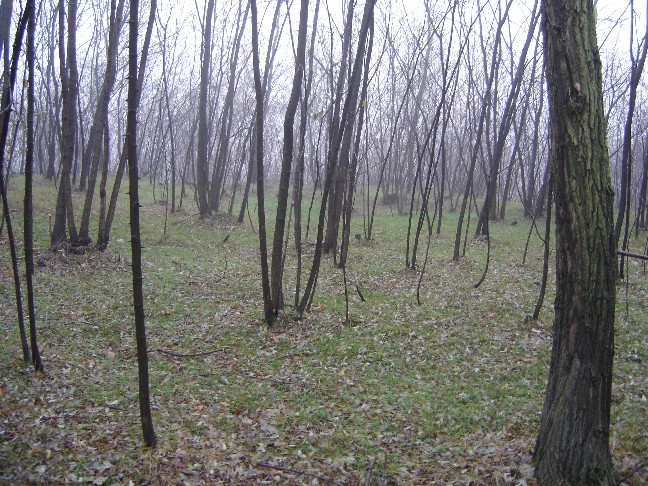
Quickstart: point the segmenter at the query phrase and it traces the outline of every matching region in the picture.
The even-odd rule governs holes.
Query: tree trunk
[[[101,154],[104,131],[104,126],[106,122],[110,99],[116,78],[117,66],[118,47],[123,15],[124,0],[120,0],[118,5],[112,0],[107,55],[107,62],[104,77],[85,152],[84,152],[82,165],[91,168],[87,177],[87,186],[83,211],[79,233],[79,242],[85,245],[90,245],[89,229],[91,210]],[[85,183],[85,177],[80,180]]]
[[[27,32],[28,36],[27,51],[28,75],[27,100],[27,135],[25,161],[24,225],[24,245],[29,324],[32,363],[36,372],[43,372],[43,366],[38,346],[37,337],[33,282],[34,267],[33,244],[33,177],[34,155],[34,70],[35,58],[34,51],[36,18],[34,0],[28,0],[25,7],[25,12],[29,16]]]
[[[209,192],[209,209],[218,212],[220,209],[221,201],[220,203],[222,189],[224,185],[231,134],[232,115],[234,110],[234,98],[236,89],[237,69],[241,40],[244,34],[249,8],[249,3],[247,4],[241,20],[241,12],[242,2],[239,2],[239,14],[237,17],[237,22],[235,38],[235,44],[232,49],[230,64],[230,69],[227,92],[223,103],[216,159],[213,171],[210,191]]]
[[[128,109],[126,143],[127,147],[129,171],[130,217],[133,289],[133,298],[138,366],[139,395],[140,415],[145,445],[149,447],[155,445],[156,439],[153,426],[150,403],[148,367],[148,354],[146,340],[141,249],[138,184],[137,133],[137,114],[139,102],[138,63],[137,47],[138,35],[138,0],[131,0],[130,6],[129,55]]]
[[[640,185],[637,209],[637,221],[635,229],[635,237],[638,237],[640,228],[645,228],[648,223],[648,200],[647,196],[648,190],[648,139],[644,139],[644,144],[642,153],[643,161],[643,168]]]
[[[279,311],[283,306],[282,284],[283,270],[283,244],[286,222],[287,206],[294,148],[294,122],[298,106],[305,66],[305,60],[308,14],[308,0],[301,0],[298,40],[292,89],[286,110],[283,128],[283,143],[282,160],[273,245],[271,264],[271,292],[273,317],[277,316]]]
[[[631,33],[631,65],[628,109],[624,129],[621,170],[621,182],[619,204],[615,228],[615,238],[617,246],[622,250],[627,250],[627,246],[630,220],[631,188],[632,178],[632,126],[637,94],[637,89],[643,72],[648,46],[648,23],[642,42],[642,49],[639,58],[635,61],[632,43],[633,38]],[[624,275],[624,264],[625,260],[622,256],[619,260],[619,273],[621,279]],[[634,21],[634,9],[631,13]],[[621,233],[623,227],[623,239]]]
[[[125,143],[121,148],[120,157],[113,187],[104,225],[100,225],[97,240],[97,248],[103,250],[107,248],[111,229],[116,209],[116,205],[127,158],[127,152],[128,148]],[[146,69],[149,46],[157,8],[157,0],[151,0],[149,17],[141,55],[141,59],[137,76],[138,87],[137,92],[137,102],[139,107]],[[117,138],[120,139],[120,134]]]
[[[536,0],[534,4],[527,36],[517,66],[515,74],[511,82],[511,86],[500,123],[497,131],[488,180],[485,200],[476,229],[476,236],[482,235],[487,236],[489,219],[495,215],[497,196],[497,189],[501,163],[506,146],[506,140],[515,115],[518,97],[522,86],[524,71],[527,65],[526,61],[527,53],[533,39],[539,13],[537,9],[538,1]]]
[[[304,293],[296,310],[299,315],[303,314],[313,296],[321,262],[323,247],[324,228],[328,196],[330,191],[339,154],[342,136],[338,133],[333,135],[332,144],[328,155],[326,179],[323,188],[315,247],[311,269]],[[339,126],[344,128],[347,124],[347,119],[355,114],[351,112],[357,105],[358,92],[369,28],[372,21],[375,4],[375,0],[368,0],[365,4],[361,26],[358,35],[358,44],[349,84],[351,88],[346,97]]]
[[[17,251],[8,202],[7,193],[4,177],[4,163],[11,111],[11,99],[16,79],[21,45],[27,22],[27,16],[25,11],[19,21],[15,36],[10,69],[3,78],[0,108],[0,195],[2,199],[3,214],[7,227],[7,236],[9,241],[14,281],[14,286],[20,335],[23,355],[23,360],[28,364],[30,357],[24,322],[24,317]]]
[[[64,40],[65,24],[65,0],[59,0],[59,46],[62,104],[61,162],[61,176],[57,198],[55,220],[51,236],[51,243],[52,247],[66,239],[66,225],[69,230],[71,242],[76,242],[77,237],[71,198],[71,185],[70,176],[75,149],[76,137],[76,120],[77,112],[76,108],[78,84],[78,75],[76,59],[76,30],[77,0],[69,0],[68,5],[67,22],[68,40],[66,57]]]
[[[253,65],[256,106],[255,121],[255,155],[257,170],[258,227],[261,268],[261,278],[264,308],[264,318],[267,323],[272,322],[273,318],[269,275],[265,213],[264,184],[264,139],[263,135],[264,125],[264,91],[262,86],[260,70],[257,13],[256,0],[250,0],[251,9]]]
[[[200,88],[198,112],[199,110],[199,120],[197,150],[196,177],[196,186],[200,216],[205,219],[209,214],[209,207],[207,197],[208,169],[207,158],[208,160],[208,144],[209,130],[207,118],[208,94],[208,87],[210,82],[211,48],[212,17],[214,8],[214,0],[208,0],[206,16],[204,23],[204,30],[202,44],[202,58]]]
[[[549,93],[552,171],[556,212],[556,293],[552,356],[542,417],[534,454],[538,483],[542,485],[613,484],[613,479],[609,437],[617,269],[613,219],[613,191],[611,185],[602,92],[601,64],[596,38],[595,8],[592,0],[543,0],[546,74]]]

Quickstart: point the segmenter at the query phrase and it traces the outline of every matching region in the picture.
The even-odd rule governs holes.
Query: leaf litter
[[[324,261],[312,310],[297,321],[288,311],[273,329],[263,326],[255,235],[249,227],[232,225],[228,219],[171,224],[168,238],[160,240],[152,206],[145,229],[145,288],[152,402],[158,446],[144,449],[140,430],[127,246],[119,237],[107,252],[74,255],[63,252],[38,254],[41,263],[35,275],[39,338],[47,373],[34,375],[20,360],[11,288],[4,288],[0,303],[2,372],[0,376],[0,482],[16,484],[47,483],[120,484],[468,484],[535,485],[531,460],[542,404],[551,343],[551,295],[538,321],[524,319],[536,302],[542,247],[532,247],[528,265],[518,263],[523,236],[498,239],[496,223],[493,227],[492,272],[479,290],[471,287],[481,270],[482,247],[474,245],[460,262],[449,262],[450,238],[435,238],[422,289],[422,306],[415,304],[418,272],[404,270],[400,232],[404,219],[386,217],[377,221],[385,227],[369,246],[362,243],[351,249],[347,278],[362,289],[366,303],[349,286],[351,321],[345,323],[343,275],[328,261]],[[620,291],[611,443],[618,479],[627,476],[646,460],[648,441],[647,323],[648,281],[639,267],[632,267],[628,314]],[[285,302],[292,302],[295,262],[286,259]],[[631,485],[648,483],[647,469],[636,470],[623,484]],[[4,282],[11,282],[6,252],[1,257]]]

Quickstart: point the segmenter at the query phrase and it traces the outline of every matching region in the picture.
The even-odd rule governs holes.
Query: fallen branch
[[[181,220],[170,223],[173,225],[177,225],[186,221],[200,214],[201,213],[195,213]]]
[[[648,255],[640,254],[633,253],[621,250],[617,250],[619,251],[617,252],[619,255],[644,260],[648,260]]]
[[[645,463],[640,464],[636,467],[628,474],[619,480],[615,485],[615,486],[619,486],[623,483],[628,479],[645,467],[648,466],[648,461],[643,462]]]
[[[316,474],[301,470],[294,469],[289,467],[277,466],[265,463],[257,462],[255,466],[261,467],[298,474],[311,477],[327,482],[331,482],[332,480],[331,478],[320,476]]]
[[[217,353],[226,350],[224,349],[218,349],[204,352],[184,354],[185,353],[176,353],[160,349],[155,349],[147,351],[150,354],[155,353],[159,353],[175,357],[197,357],[209,355]]]
[[[277,360],[290,358],[302,356],[310,356],[313,354],[310,352],[303,351],[301,352],[292,353],[288,354],[279,356],[276,358]]]

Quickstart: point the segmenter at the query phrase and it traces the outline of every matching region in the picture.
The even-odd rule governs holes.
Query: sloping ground
[[[482,271],[486,250],[483,243],[469,243],[465,259],[450,262],[454,215],[447,215],[442,237],[433,239],[418,306],[415,295],[420,272],[404,270],[405,216],[380,215],[374,240],[353,245],[348,268],[350,319],[346,323],[343,275],[329,260],[324,261],[312,310],[297,322],[289,312],[270,330],[262,322],[256,236],[252,229],[220,216],[203,222],[189,214],[171,215],[167,236],[162,238],[164,207],[149,201],[143,207],[146,310],[153,408],[158,447],[147,450],[142,445],[137,397],[137,374],[131,306],[125,211],[107,252],[78,255],[46,252],[47,208],[37,214],[38,266],[35,276],[39,337],[46,373],[36,376],[21,360],[7,242],[3,240],[0,255],[0,483],[187,484],[390,484],[534,484],[530,460],[540,416],[551,343],[551,294],[539,321],[528,321],[538,293],[542,246],[534,236],[526,264],[521,264],[527,225],[492,224],[492,259],[489,274],[481,288],[472,288]],[[630,262],[630,280],[619,289],[611,445],[619,479],[630,485],[648,484],[648,467],[635,471],[648,457],[648,277],[638,262]],[[286,261],[286,303],[292,302],[295,261]],[[52,200],[45,185],[38,200]],[[359,300],[356,284],[367,302]]]

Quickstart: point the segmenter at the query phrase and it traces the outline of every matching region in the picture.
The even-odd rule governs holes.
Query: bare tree
[[[196,175],[196,188],[200,215],[204,218],[209,215],[209,207],[207,197],[208,167],[207,161],[208,153],[208,143],[209,129],[207,119],[208,89],[210,78],[211,53],[212,45],[211,37],[212,29],[212,19],[214,7],[214,0],[208,0],[206,14],[203,25],[203,33],[201,45],[201,69],[200,90],[198,110],[199,118],[197,148]]]
[[[497,25],[494,38],[494,46],[491,57],[490,66],[488,70],[485,91],[480,109],[480,115],[471,156],[464,193],[459,216],[455,238],[453,256],[453,260],[458,260],[460,255],[461,239],[465,215],[473,189],[474,172],[476,163],[479,157],[482,144],[482,138],[487,115],[492,101],[494,80],[497,67],[498,57],[499,51],[498,47],[501,40],[502,29],[508,15],[512,0],[508,0],[503,11],[500,15]]]
[[[129,177],[130,217],[133,287],[133,298],[138,366],[139,396],[140,415],[145,445],[149,447],[154,446],[156,441],[151,412],[149,388],[148,357],[145,322],[142,266],[141,255],[139,184],[137,149],[137,114],[139,102],[138,63],[138,20],[139,0],[130,0],[129,57],[128,109],[126,141],[128,157]]]
[[[109,241],[110,233],[116,209],[116,205],[127,160],[127,146],[125,143],[121,148],[120,156],[113,186],[110,200],[106,214],[105,221],[100,220],[99,225],[97,241],[97,248],[102,249],[106,249]],[[149,16],[146,33],[144,39],[137,78],[138,83],[137,96],[137,101],[139,105],[145,77],[150,41],[154,23],[157,7],[157,0],[151,0]]]
[[[79,242],[84,245],[89,245],[91,241],[89,235],[90,218],[101,153],[103,146],[102,140],[105,133],[105,127],[110,100],[116,78],[119,39],[122,25],[124,5],[124,0],[119,0],[118,5],[115,0],[111,0],[109,30],[105,72],[85,152],[83,165],[90,167],[87,183],[83,212],[79,232]]]
[[[22,295],[18,265],[18,258],[15,239],[9,207],[4,172],[4,164],[10,117],[12,109],[11,100],[17,74],[21,46],[28,19],[27,11],[24,11],[20,17],[15,37],[10,64],[10,68],[3,77],[2,90],[0,101],[0,195],[2,199],[3,211],[10,248],[18,320],[23,355],[23,359],[27,364],[30,360],[30,356],[24,321],[24,315],[22,303]]]
[[[615,237],[617,245],[623,251],[627,250],[630,220],[632,165],[632,126],[636,103],[637,90],[643,71],[648,49],[648,21],[646,25],[646,30],[640,44],[640,51],[635,58],[633,37],[635,16],[634,1],[630,0],[631,17],[630,40],[630,58],[631,62],[628,106],[623,135],[623,143],[621,165],[621,174],[619,204],[615,229]],[[621,256],[619,266],[619,276],[623,279],[625,259]],[[623,227],[623,238],[621,241],[621,231]],[[646,11],[648,15],[648,4]]]
[[[271,323],[273,319],[272,299],[270,285],[268,266],[268,258],[265,211],[264,178],[264,97],[260,71],[257,4],[255,0],[250,0],[251,12],[252,45],[254,80],[256,105],[255,118],[255,154],[257,177],[258,221],[259,246],[261,266],[261,278],[264,307],[264,318],[267,323]]]
[[[227,167],[227,163],[232,126],[232,120],[234,109],[234,100],[237,81],[238,62],[241,42],[245,29],[250,4],[246,2],[245,12],[242,12],[243,2],[240,0],[236,22],[234,40],[234,44],[230,55],[229,76],[227,90],[223,104],[221,115],[218,145],[216,159],[213,170],[211,185],[209,193],[209,204],[210,210],[219,211],[221,195],[225,181],[225,175]]]
[[[69,233],[70,240],[75,244],[78,240],[72,203],[70,178],[75,151],[76,139],[77,109],[78,71],[77,67],[76,36],[77,0],[69,0],[67,15],[67,48],[64,41],[65,37],[65,0],[59,0],[59,63],[61,82],[62,114],[61,155],[61,173],[56,208],[55,219],[51,237],[51,244],[53,248],[66,238],[66,226]]]
[[[44,370],[38,345],[37,336],[33,281],[34,268],[33,243],[33,203],[32,199],[33,189],[34,139],[34,74],[35,56],[34,42],[36,23],[36,16],[34,0],[28,0],[25,6],[25,13],[28,17],[27,36],[27,61],[28,65],[27,92],[27,126],[25,164],[24,226],[24,248],[26,273],[25,277],[27,290],[31,353],[32,363],[36,372],[43,372]]]
[[[283,130],[283,143],[282,160],[273,245],[271,264],[271,300],[272,314],[275,319],[283,305],[282,282],[283,278],[283,243],[286,223],[287,207],[294,149],[294,124],[300,97],[305,68],[305,61],[308,14],[308,0],[301,0],[297,47],[292,88],[285,115]]]

